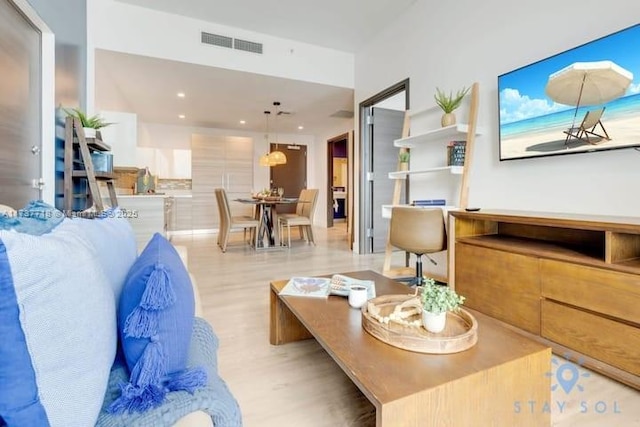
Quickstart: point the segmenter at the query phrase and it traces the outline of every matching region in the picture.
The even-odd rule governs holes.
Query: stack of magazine
[[[371,280],[365,280],[357,279],[339,274],[335,274],[331,278],[311,277],[292,277],[282,290],[278,293],[280,295],[325,298],[331,295],[335,295],[347,297],[349,294],[350,287],[356,285],[365,287],[368,291],[368,299],[376,298],[375,282]]]

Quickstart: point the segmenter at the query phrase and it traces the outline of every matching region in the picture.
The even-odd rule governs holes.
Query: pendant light
[[[276,146],[276,150],[270,153],[269,156],[270,163],[277,165],[282,164],[286,164],[287,160],[286,156],[283,152],[278,150],[278,138],[277,125],[275,132],[276,137],[275,142]],[[279,110],[280,102],[277,101],[273,103],[276,109],[276,121],[279,114]]]
[[[276,165],[270,157],[269,152],[266,153],[259,158],[259,165],[268,167]],[[265,139],[268,149],[270,148],[269,139],[269,119],[270,111],[264,111],[265,116],[266,120],[266,126]]]

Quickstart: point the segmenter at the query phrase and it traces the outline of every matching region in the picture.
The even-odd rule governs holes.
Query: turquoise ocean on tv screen
[[[576,126],[580,124],[584,117],[587,111],[601,108],[598,106],[583,106],[578,108],[577,115],[575,108],[570,108],[566,110],[545,115],[500,125],[500,135],[502,139],[513,137],[526,133],[544,132],[555,128],[568,129],[574,122]],[[607,120],[622,118],[626,116],[630,116],[637,115],[640,124],[640,93],[619,98],[604,105],[606,109],[602,117],[602,122],[606,124]]]

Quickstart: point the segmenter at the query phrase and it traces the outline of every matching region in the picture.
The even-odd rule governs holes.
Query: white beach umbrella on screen
[[[633,79],[633,73],[608,60],[603,61],[585,62],[576,62],[550,75],[544,91],[550,99],[561,104],[575,106],[574,121],[579,106],[600,105],[616,99],[624,95]]]

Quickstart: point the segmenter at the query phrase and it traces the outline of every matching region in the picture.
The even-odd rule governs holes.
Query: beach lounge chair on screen
[[[610,140],[610,139],[601,121],[601,118],[605,109],[604,107],[596,110],[591,110],[586,113],[583,120],[579,126],[570,128],[563,132],[568,135],[565,140],[565,144],[566,146],[572,137],[590,144],[596,144],[601,142],[604,140]],[[604,135],[595,132],[596,128],[599,125]]]

